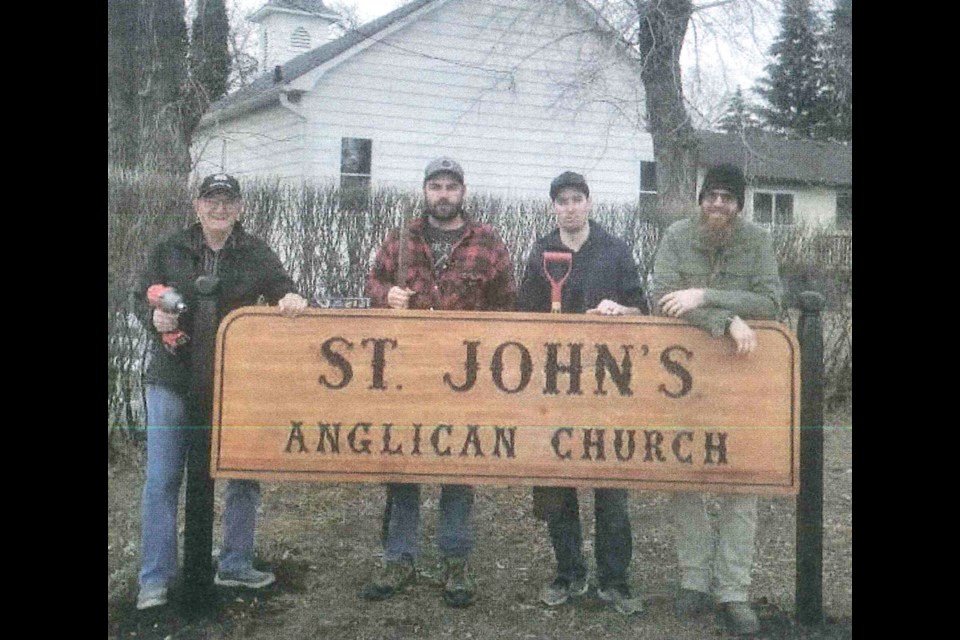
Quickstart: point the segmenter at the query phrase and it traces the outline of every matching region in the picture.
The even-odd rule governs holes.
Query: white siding
[[[469,190],[517,197],[546,198],[550,180],[566,169],[585,174],[595,201],[637,202],[640,160],[654,160],[651,136],[645,131],[643,95],[638,66],[572,2],[559,0],[441,0],[397,28],[380,33],[371,45],[309,72],[296,83],[307,90],[299,104],[291,107],[304,118],[298,124],[289,111],[279,107],[242,116],[221,130],[220,136],[230,138],[226,170],[266,175],[299,176],[316,181],[339,181],[341,138],[371,138],[373,184],[419,190],[424,166],[436,156],[449,155],[462,162]]]
[[[280,105],[249,114],[220,127],[203,130],[192,146],[196,175],[202,176],[221,171],[228,172],[238,177],[249,176],[266,176],[300,180],[304,175],[303,143],[305,131],[305,120]]]
[[[452,0],[328,71],[304,98],[302,107],[309,120],[307,151],[315,178],[338,175],[341,137],[373,139],[373,181],[377,184],[419,189],[425,164],[438,155],[451,155],[463,164],[469,190],[523,197],[545,198],[550,180],[567,168],[585,173],[595,200],[635,201],[639,191],[639,161],[653,159],[652,141],[642,128],[643,97],[636,68],[632,68],[608,40],[589,32],[591,26],[564,1],[502,0]]]

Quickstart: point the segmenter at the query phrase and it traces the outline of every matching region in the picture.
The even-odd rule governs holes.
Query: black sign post
[[[191,408],[193,417],[187,460],[184,543],[184,604],[188,610],[201,611],[209,609],[214,602],[212,548],[214,499],[214,481],[210,474],[210,452],[212,409],[212,391],[216,333],[218,328],[216,295],[219,279],[214,276],[200,276],[195,283],[199,296],[193,331],[191,356],[192,386]]]
[[[824,297],[818,293],[809,291],[799,294],[800,315],[797,334],[801,354],[800,465],[800,488],[796,505],[796,613],[798,623],[811,626],[824,624],[822,600],[823,516],[823,354],[824,350],[821,311],[824,306]]]

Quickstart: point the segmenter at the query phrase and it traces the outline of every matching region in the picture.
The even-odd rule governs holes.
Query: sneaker
[[[443,574],[444,582],[443,600],[449,607],[466,607],[472,604],[476,597],[476,584],[469,571],[466,558],[451,558],[444,559],[444,570]]]
[[[571,597],[583,596],[589,590],[589,585],[586,578],[575,579],[571,582],[565,578],[557,576],[550,584],[544,586],[541,591],[539,597],[540,601],[548,606],[558,606],[564,603]]]
[[[416,573],[412,559],[405,555],[400,561],[386,561],[379,573],[361,592],[361,597],[367,600],[374,601],[385,600],[406,589],[415,582]]]
[[[598,588],[598,597],[602,600],[610,603],[617,612],[623,615],[631,615],[642,612],[643,608],[641,598],[632,596],[629,587],[625,586],[613,586],[606,588]]]
[[[701,591],[690,589],[681,588],[678,593],[675,603],[675,611],[678,618],[682,620],[690,620],[712,609],[713,605],[712,599],[710,595]]]
[[[168,600],[168,589],[164,586],[150,586],[141,588],[137,596],[136,609],[142,610],[167,604]]]
[[[259,571],[251,567],[246,568],[235,572],[227,572],[219,571],[216,573],[214,581],[216,585],[228,587],[243,587],[253,589],[257,589],[265,587],[275,582],[275,576],[272,572]]]
[[[756,634],[760,629],[758,618],[750,606],[748,602],[725,602],[720,605],[721,616],[730,633],[734,635],[749,635]]]

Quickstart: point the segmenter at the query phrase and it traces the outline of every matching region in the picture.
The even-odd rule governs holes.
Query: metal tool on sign
[[[401,216],[401,222],[399,232],[397,269],[395,275],[396,286],[406,289],[406,247],[408,235],[405,217]],[[384,546],[387,540],[392,511],[393,497],[388,488],[387,494],[387,498],[383,515],[381,530],[381,541]]]
[[[566,282],[572,270],[572,254],[567,252],[543,252],[543,262],[544,272],[551,285],[551,313],[561,313],[561,297],[563,284]],[[560,265],[565,269],[561,278],[555,278],[548,265]]]
[[[366,309],[370,308],[370,298],[366,297],[329,297],[327,298],[318,298],[316,301],[316,306],[325,309]]]

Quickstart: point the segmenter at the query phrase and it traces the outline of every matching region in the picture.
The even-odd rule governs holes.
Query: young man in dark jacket
[[[518,310],[523,311],[551,311],[551,287],[544,270],[543,252],[564,252],[572,255],[571,271],[562,289],[561,309],[563,313],[586,313],[606,315],[635,315],[648,313],[640,282],[638,268],[626,243],[612,235],[589,217],[591,203],[588,186],[582,175],[567,171],[551,182],[550,194],[559,227],[537,241],[527,260],[518,296]],[[601,598],[610,602],[618,612],[628,615],[641,611],[641,598],[632,595],[628,582],[628,570],[632,555],[632,534],[628,514],[626,489],[594,489],[596,526],[595,556],[597,565],[598,593]],[[582,551],[582,537],[576,488],[535,487],[534,494],[536,514],[547,522],[557,562],[557,577],[542,589],[539,599],[548,606],[557,606],[588,591],[587,570]]]

